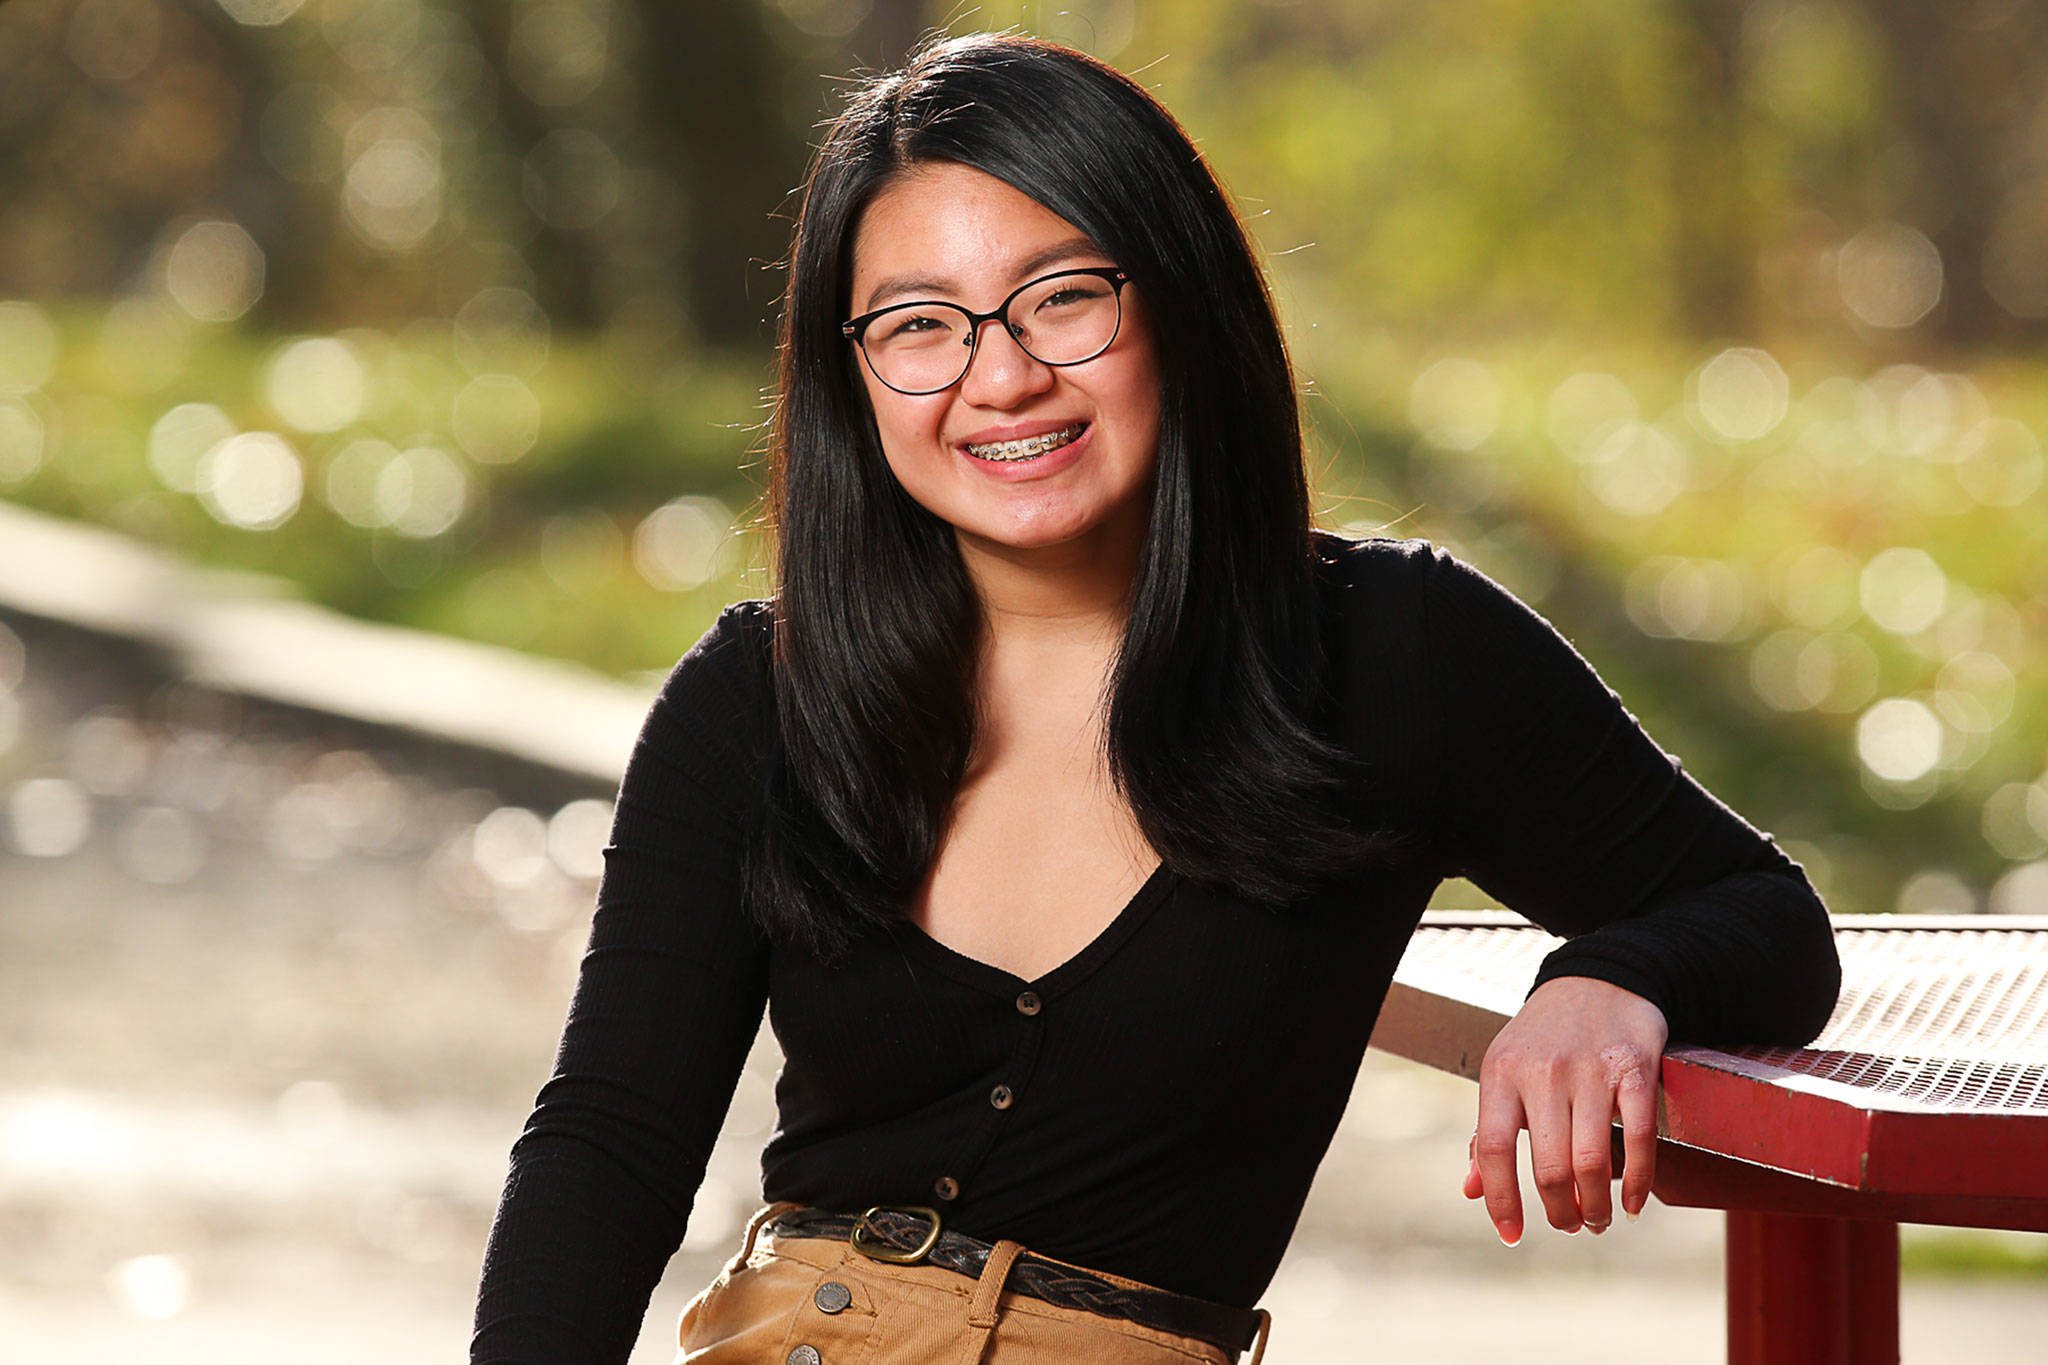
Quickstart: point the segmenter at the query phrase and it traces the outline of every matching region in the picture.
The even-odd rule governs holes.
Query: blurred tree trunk
[[[596,264],[589,239],[581,234],[561,231],[534,214],[532,246],[522,254],[534,274],[539,302],[555,323],[585,329],[600,322]],[[499,0],[471,0],[465,11],[477,34],[481,52],[492,69],[496,115],[506,138],[506,150],[515,157],[525,157],[556,125],[526,93],[511,70],[511,46],[516,8]]]
[[[1911,199],[1924,213],[1913,225],[1925,231],[1941,255],[1944,272],[1942,303],[1923,325],[1943,342],[1960,347],[1978,347],[2042,331],[2040,319],[2021,320],[2006,311],[1984,285],[1985,254],[2007,186],[2003,172],[2011,145],[2023,138],[2033,116],[2043,63],[2048,60],[2048,29],[2034,4],[2014,5],[2001,23],[1971,23],[1980,7],[1973,4],[1931,4],[1924,0],[1858,0],[1891,56],[1892,122],[1910,148],[1919,180]]]
[[[1754,270],[1758,246],[1742,154],[1740,44],[1747,0],[1677,0],[1672,11],[1680,26],[1681,43],[1672,67],[1683,80],[1675,105],[1672,180],[1675,221],[1671,255],[1679,326],[1689,335],[1703,339],[1751,334],[1755,320]]]
[[[757,348],[772,338],[771,316],[781,281],[769,272],[788,247],[791,194],[802,178],[807,152],[803,128],[815,114],[795,65],[800,55],[776,45],[759,0],[635,0],[641,30],[639,91],[642,125],[655,163],[681,187],[685,218],[675,245],[688,296],[685,306],[698,339],[710,345]]]
[[[836,92],[850,70],[896,66],[925,26],[924,0],[876,0],[865,19],[835,51],[781,44],[786,29],[755,0],[634,0],[641,32],[639,84],[642,124],[656,163],[681,187],[686,216],[676,248],[688,292],[687,309],[699,339],[713,346],[757,347],[773,339],[773,314],[784,284],[775,266],[786,254],[816,121],[837,111]]]

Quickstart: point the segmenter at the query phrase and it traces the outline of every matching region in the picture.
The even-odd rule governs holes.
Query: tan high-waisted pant
[[[1006,1291],[1008,1271],[1023,1248],[1015,1241],[998,1241],[978,1281],[931,1263],[904,1265],[872,1261],[841,1240],[762,1236],[764,1223],[799,1204],[784,1202],[764,1206],[750,1219],[741,1248],[716,1278],[686,1306],[679,1320],[677,1365],[1022,1365],[1196,1365],[1234,1365],[1236,1354],[1204,1341]],[[1271,1318],[1261,1309],[1261,1329],[1247,1365],[1260,1365]],[[1138,1282],[1090,1271],[1134,1288]]]

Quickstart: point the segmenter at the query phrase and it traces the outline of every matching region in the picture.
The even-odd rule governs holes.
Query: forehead
[[[1056,247],[1062,259],[1107,258],[1074,225],[1000,179],[954,162],[923,165],[878,191],[862,212],[854,234],[851,285],[855,307],[871,307],[873,300],[910,291],[948,295],[1002,291],[1017,282],[1020,269],[1042,261]]]

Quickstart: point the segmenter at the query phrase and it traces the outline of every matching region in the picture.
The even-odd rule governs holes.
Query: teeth
[[[999,461],[1011,461],[1036,457],[1076,439],[1086,424],[1076,423],[1064,429],[1014,441],[992,443],[981,445],[970,444],[965,447],[970,454],[978,458]]]

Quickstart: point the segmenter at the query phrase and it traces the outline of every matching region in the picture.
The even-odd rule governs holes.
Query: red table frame
[[[1908,1222],[2048,1232],[2048,916],[1833,916],[1844,965],[1843,993],[1827,1028],[1808,1049],[1670,1046],[1662,1060],[1654,1195],[1669,1205],[1725,1209],[1728,1358],[1732,1365],[1894,1365],[1898,1360],[1898,1224]],[[1508,912],[1428,912],[1400,968],[1374,1031],[1373,1047],[1475,1080],[1491,1038],[1519,1008],[1540,958],[1560,941]],[[1619,1126],[1613,1133],[1614,1171],[1619,1176],[1622,1154]]]

